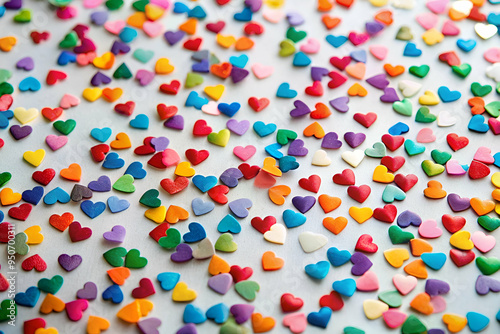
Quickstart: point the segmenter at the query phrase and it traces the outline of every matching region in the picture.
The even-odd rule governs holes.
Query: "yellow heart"
[[[39,328],[33,333],[36,334],[57,334],[59,333],[57,329],[53,327],[48,327],[50,328]]]
[[[418,102],[422,105],[436,105],[439,103],[439,99],[437,95],[431,91],[427,90],[424,93],[424,95],[420,96]]]
[[[184,161],[184,162],[179,163],[176,168],[174,173],[178,176],[190,177],[194,175],[195,175],[195,171],[191,166],[191,165],[188,161]]]
[[[497,203],[495,207],[495,211],[499,216],[500,214],[500,203],[499,203],[498,204]]]
[[[152,208],[145,211],[145,217],[159,224],[163,222],[164,222],[166,216],[167,210],[168,209],[164,206],[160,206],[156,208]]]
[[[87,324],[87,334],[100,334],[102,330],[103,331],[107,330],[109,328],[110,324],[108,320],[104,318],[90,315]]]
[[[132,323],[136,323],[139,321],[142,314],[141,312],[141,308],[139,303],[138,300],[135,300],[131,303],[126,305],[119,310],[117,314],[117,317],[126,322]]]
[[[469,250],[473,249],[474,245],[474,244],[470,239],[471,235],[469,231],[462,230],[455,233],[451,236],[449,241],[451,245],[461,250]]]
[[[383,165],[379,165],[374,169],[373,176],[373,181],[383,183],[391,183],[394,179],[394,174],[388,172],[388,171],[387,167]]]
[[[422,34],[422,38],[427,45],[431,46],[436,44],[440,42],[444,39],[444,35],[439,31],[435,28],[433,28],[428,30]]]
[[[16,203],[20,201],[22,197],[23,196],[19,193],[14,193],[12,189],[10,188],[4,188],[4,189],[0,191],[0,201],[3,206],[11,205]]]
[[[43,149],[39,149],[35,151],[28,151],[24,152],[23,157],[25,161],[26,161],[35,167],[38,167],[42,162],[45,156],[45,150]]]
[[[285,0],[265,0],[265,4],[270,7],[275,9],[279,8],[283,6],[285,2]]]
[[[102,56],[94,58],[93,63],[94,66],[100,69],[108,69],[112,68],[113,64],[114,64],[115,58],[114,54],[110,52],[105,52]]]
[[[405,261],[409,259],[409,253],[407,249],[401,248],[396,248],[392,249],[389,249],[383,252],[385,258],[390,265],[396,268],[398,268],[402,266],[404,262]]]
[[[447,326],[449,331],[453,333],[455,333],[459,332],[463,329],[464,329],[467,324],[467,320],[466,318],[456,314],[451,314],[447,313],[442,316],[442,320]]]
[[[374,300],[368,299],[363,302],[363,308],[365,315],[368,319],[373,320],[378,318],[381,317],[384,312],[388,311],[389,307],[387,304],[382,302],[378,300]]]
[[[41,232],[41,228],[39,225],[35,225],[30,227],[25,230],[24,231],[28,238],[26,243],[29,245],[38,244],[43,243],[41,242],[45,239],[44,238],[43,234],[39,233]]]
[[[147,18],[152,21],[155,21],[162,17],[165,11],[162,7],[152,4],[147,4],[145,7],[145,13]]]
[[[225,86],[221,84],[219,85],[213,86],[209,86],[205,87],[204,92],[211,98],[216,101],[218,101],[222,95],[225,89]]]
[[[376,7],[378,7],[385,6],[388,2],[388,0],[369,0],[370,4],[371,4]]]
[[[26,109],[22,107],[18,107],[14,109],[13,114],[14,112],[14,117],[23,125],[30,122],[36,118],[38,118],[37,117],[39,113],[38,109],[34,108],[32,108]]]
[[[173,70],[174,72],[175,67],[170,64],[169,63],[169,59],[165,58],[162,58],[158,59],[155,65],[155,72],[158,74],[167,74],[172,72]]]
[[[136,301],[139,305],[140,310],[142,317],[143,317],[147,316],[149,312],[153,309],[154,304],[150,301],[145,299],[137,299]]]
[[[10,51],[17,42],[17,40],[15,37],[11,36],[6,36],[8,37],[0,38],[0,50],[6,52]]]
[[[221,46],[225,48],[229,48],[230,47],[236,42],[236,38],[235,37],[231,35],[227,35],[217,34],[216,39],[217,43]]]
[[[361,208],[353,206],[349,208],[349,213],[352,218],[360,224],[364,223],[366,221],[371,218],[373,214],[373,210],[371,208],[367,207]]]
[[[500,188],[500,172],[495,172],[491,177],[491,181],[494,186],[498,188]]]
[[[277,176],[282,176],[282,171],[277,167],[276,166],[276,161],[275,159],[271,157],[264,158],[262,170],[272,175]]]
[[[93,102],[100,98],[102,94],[102,89],[101,89],[97,87],[93,88],[87,88],[83,91],[82,95],[87,101],[92,102]]]
[[[188,302],[194,300],[197,296],[197,295],[196,291],[189,289],[187,284],[183,282],[178,282],[180,283],[177,283],[173,290],[172,296],[172,300],[178,302]]]

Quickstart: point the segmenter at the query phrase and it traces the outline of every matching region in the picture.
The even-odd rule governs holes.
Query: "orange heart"
[[[322,119],[327,118],[331,115],[331,111],[330,110],[325,104],[320,102],[321,103],[317,103],[315,106],[316,109],[310,113],[310,117],[314,119]]]
[[[217,64],[213,64],[210,69],[211,73],[224,79],[228,77],[229,77],[230,74],[232,70],[232,66],[230,63],[224,62],[225,63]]]
[[[179,26],[179,30],[181,30],[185,32],[189,35],[193,35],[196,33],[197,25],[197,19],[193,18],[191,18],[189,19]]]
[[[134,14],[130,15],[127,19],[127,24],[133,27],[137,28],[142,29],[144,23],[148,20],[144,12],[135,12]]]
[[[61,177],[65,178],[65,179],[77,182],[81,181],[80,180],[82,171],[80,165],[76,163],[72,163],[68,168],[64,169],[63,168],[60,172]]]
[[[264,159],[262,170],[272,175],[277,176],[281,176],[282,174],[281,170],[276,166],[276,161],[275,159],[271,157],[268,157]]]
[[[269,188],[268,193],[269,197],[274,204],[279,205],[283,205],[285,202],[285,197],[289,195],[291,191],[290,187],[286,185],[280,185]]]
[[[352,65],[348,65],[345,69],[345,70],[350,76],[359,80],[361,80],[364,78],[366,70],[366,66],[363,62],[359,62],[357,63]]]
[[[129,137],[126,133],[122,132],[121,132],[116,135],[116,140],[112,141],[110,144],[110,146],[114,149],[126,149],[132,147],[131,142]]]
[[[348,90],[348,92],[347,92],[349,96],[358,96],[362,97],[366,96],[368,92],[367,91],[363,86],[358,83],[354,83]]]
[[[465,19],[469,15],[462,12],[456,10],[452,8],[451,7],[448,13],[448,14],[451,20],[455,21],[459,21]]]
[[[251,49],[254,45],[254,41],[249,38],[244,36],[238,39],[235,44],[235,49],[238,51],[243,51]]]
[[[274,328],[275,324],[276,323],[274,318],[270,317],[264,317],[259,313],[253,313],[251,317],[253,332],[256,333],[262,333],[267,332]]]
[[[416,295],[410,304],[411,307],[421,313],[428,315],[432,314],[434,309],[433,308],[430,297],[427,293],[423,292]]]
[[[500,189],[495,189],[492,193],[492,195],[491,195],[494,200],[495,198],[495,200],[500,202]]]
[[[284,260],[280,258],[276,257],[275,253],[271,251],[267,251],[263,254],[262,259],[262,266],[264,270],[269,271],[273,271],[278,270],[282,268],[284,264]]]
[[[3,206],[11,205],[17,203],[22,199],[22,195],[19,193],[14,193],[12,189],[10,188],[4,188],[0,193],[0,201]]]
[[[473,97],[468,100],[468,103],[471,108],[471,112],[473,115],[480,114],[484,113],[485,109],[485,107],[484,109],[485,104],[484,100],[480,97]]]
[[[110,278],[115,284],[122,285],[124,284],[126,279],[130,276],[130,269],[125,267],[117,267],[111,269],[107,271],[107,273]]]
[[[395,77],[400,75],[404,73],[405,69],[405,67],[401,65],[392,66],[392,65],[388,63],[383,66],[383,67],[387,74],[391,76],[391,77]]]
[[[17,41],[17,39],[16,38],[11,36],[6,36],[8,37],[0,38],[0,50],[5,51],[3,52],[8,52],[16,45]]]
[[[48,314],[52,312],[62,312],[65,308],[65,303],[60,299],[52,294],[49,293],[44,299],[41,305],[40,306],[40,312],[44,314]]]
[[[213,255],[210,261],[208,269],[209,273],[214,276],[217,275],[230,272],[230,267],[228,263],[223,259],[217,255]]]
[[[338,235],[346,226],[348,222],[346,218],[341,216],[336,218],[328,217],[324,218],[323,221],[323,226],[330,231],[336,235]]]
[[[374,18],[378,21],[386,25],[391,25],[393,21],[392,16],[392,12],[389,10],[382,10],[378,12],[377,13]]]
[[[333,7],[333,2],[330,2],[330,0],[318,0],[317,10],[321,12],[330,11]]]
[[[314,122],[305,128],[303,132],[304,136],[309,137],[313,136],[318,139],[320,139],[324,137],[325,136],[325,132],[321,125],[317,122]]]
[[[126,305],[119,310],[117,314],[117,317],[126,322],[131,323],[137,323],[140,319],[142,315],[140,305],[138,301],[139,300],[135,300],[131,303]]]
[[[433,251],[433,247],[426,241],[425,240],[416,238],[417,239],[411,239],[410,242],[410,247],[412,255],[417,257],[424,253],[430,253]]]
[[[337,17],[333,17],[327,14],[324,14],[322,17],[322,21],[325,26],[328,30],[333,28],[337,26],[341,21],[341,19]]]
[[[107,330],[109,328],[110,324],[108,320],[104,318],[90,315],[88,320],[87,327],[87,333],[90,334],[100,334],[102,330],[103,331]]]
[[[427,187],[424,191],[424,195],[428,198],[435,199],[440,199],[446,197],[447,193],[442,188],[442,184],[436,180],[432,180],[427,183]]]
[[[167,211],[166,217],[166,221],[171,224],[175,224],[176,223],[180,220],[185,220],[190,217],[189,216],[189,212],[187,211],[183,208],[178,206],[172,205],[170,205]]]
[[[447,313],[442,316],[442,320],[447,326],[448,330],[452,333],[457,333],[461,331],[467,324],[467,318],[456,314]]]
[[[320,205],[325,213],[328,213],[336,209],[341,205],[342,201],[340,198],[331,196],[324,194],[323,194],[319,196],[318,201]]]
[[[120,98],[123,93],[123,91],[122,89],[118,87],[119,88],[104,88],[102,91],[102,95],[107,101],[112,102],[113,102]]]
[[[413,261],[404,267],[404,271],[408,274],[417,278],[419,278],[426,279],[428,276],[425,264],[422,259],[418,259]]]
[[[494,210],[495,206],[494,202],[490,200],[482,200],[479,198],[475,197],[470,199],[470,203],[473,210],[475,211],[477,215],[481,216],[485,215]]]

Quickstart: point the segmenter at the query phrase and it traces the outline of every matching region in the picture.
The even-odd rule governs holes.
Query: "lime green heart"
[[[126,254],[125,261],[125,267],[135,269],[143,268],[147,265],[148,261],[146,258],[140,256],[140,251],[136,249],[132,249]]]
[[[489,115],[496,118],[496,117],[500,116],[500,101],[495,101],[488,103],[485,107],[486,113],[487,111]]]
[[[18,14],[13,17],[14,21],[20,23],[26,23],[31,21],[31,10],[27,9],[22,9]]]
[[[424,64],[425,65],[417,66],[412,66],[409,68],[409,72],[414,75],[420,78],[424,78],[428,73],[430,69],[430,67],[429,66]]]
[[[186,77],[185,83],[185,87],[187,88],[191,88],[201,84],[205,81],[204,80],[202,76],[198,74],[189,72]]]
[[[365,334],[365,331],[362,330],[354,327],[348,326],[343,329],[343,333],[346,334]]]
[[[396,225],[392,225],[388,230],[389,237],[393,245],[394,244],[404,244],[410,242],[410,240],[414,239],[414,235],[410,232],[404,231],[398,226]]]
[[[479,269],[484,275],[491,275],[495,273],[499,270],[500,270],[500,259],[493,257],[488,258],[483,256],[480,256],[476,258],[476,265]]]
[[[248,301],[253,301],[256,297],[256,293],[260,290],[260,286],[257,282],[253,281],[246,280],[236,283],[234,287],[237,293],[242,297]]]
[[[467,77],[471,71],[471,67],[469,64],[465,63],[462,64],[458,66],[452,66],[452,71],[459,76],[463,78]]]
[[[132,5],[132,7],[136,10],[141,12],[145,12],[145,6],[150,3],[149,2],[148,0],[138,0],[140,1],[135,1]]]
[[[116,10],[122,7],[124,3],[124,1],[122,0],[107,0],[105,4],[108,9],[111,10]]]
[[[230,131],[227,129],[223,129],[217,133],[215,132],[211,133],[207,136],[207,140],[211,143],[219,146],[224,147],[226,146],[229,140],[230,136]]]
[[[285,40],[283,40],[280,44],[280,48],[279,55],[282,57],[286,57],[294,54],[295,52],[295,47],[293,42],[287,39]]]
[[[490,85],[481,85],[481,84],[477,82],[473,82],[471,85],[471,91],[474,96],[483,97],[489,94],[492,90],[492,86]]]
[[[496,87],[496,91],[499,95],[500,93],[500,81],[499,83],[497,83]]]
[[[385,156],[386,154],[386,148],[384,144],[380,142],[377,142],[372,145],[372,148],[369,148],[365,149],[365,155],[374,158],[381,158]]]
[[[161,201],[158,197],[160,192],[156,189],[151,189],[147,191],[141,196],[141,197],[139,202],[144,205],[152,208],[156,208],[160,206],[161,205]]]
[[[132,74],[130,70],[125,63],[122,63],[115,71],[113,74],[113,77],[117,79],[121,78],[126,79],[128,79],[132,77]]]
[[[43,278],[39,280],[37,285],[39,289],[45,292],[53,294],[56,294],[62,286],[64,282],[64,281],[63,277],[59,275],[54,275],[51,279],[45,278]]]
[[[28,238],[27,234],[23,232],[19,232],[21,233],[16,234],[14,238],[14,252],[20,255],[25,255],[29,253],[30,248],[27,244]]]
[[[247,334],[250,332],[249,331],[246,327],[238,325],[233,317],[229,317],[227,321],[221,326],[219,330],[219,334]]]
[[[74,31],[69,32],[71,33],[66,34],[63,40],[59,43],[59,47],[62,48],[72,48],[78,45],[78,36],[76,32]]]
[[[8,81],[12,76],[12,72],[6,69],[0,69],[0,83]]]
[[[10,320],[12,314],[13,316],[17,315],[17,305],[14,300],[15,299],[4,299],[0,304],[0,322],[2,322]]]
[[[4,186],[12,177],[12,174],[9,172],[2,172],[4,173],[0,173],[0,188]]]
[[[134,180],[133,176],[129,174],[126,174],[122,176],[113,184],[113,189],[126,193],[130,193],[134,192],[136,188],[133,184]]]
[[[291,130],[284,129],[280,129],[277,131],[276,140],[280,145],[287,145],[290,140],[292,141],[296,139],[297,137],[297,133]]]
[[[437,118],[437,116],[433,114],[431,114],[429,108],[424,106],[420,108],[419,109],[416,114],[415,120],[416,122],[425,123],[430,123],[434,122]]]
[[[233,236],[229,233],[224,233],[219,237],[214,246],[215,249],[222,252],[233,252],[237,250],[238,246],[233,240]]]
[[[104,258],[111,266],[115,267],[119,267],[123,266],[124,262],[123,258],[127,255],[127,251],[125,248],[121,247],[116,247],[109,250],[102,254]]]
[[[53,127],[58,131],[63,134],[66,135],[70,134],[74,129],[76,125],[76,121],[72,119],[69,119],[65,121],[59,120],[53,123]]]
[[[394,111],[395,111],[400,114],[406,116],[411,116],[412,114],[412,104],[410,100],[406,98],[405,97],[402,101],[398,101],[394,102],[392,106]]]
[[[287,30],[286,34],[286,38],[290,40],[295,43],[296,43],[303,39],[307,36],[307,33],[304,31],[298,31],[294,28],[296,27],[291,27]]]
[[[490,232],[496,230],[499,226],[500,228],[500,218],[496,218],[485,215],[484,216],[480,216],[477,220],[478,224]]]
[[[425,173],[430,177],[438,175],[444,172],[445,168],[445,167],[439,164],[437,164],[430,160],[426,160],[422,161],[421,166]]]
[[[401,294],[397,291],[388,291],[380,293],[379,293],[378,297],[382,302],[386,303],[389,307],[396,308],[401,306],[402,304],[402,299]]]
[[[176,247],[180,244],[181,240],[181,235],[179,231],[177,229],[173,228],[169,228],[166,232],[166,236],[165,237],[161,237],[158,242],[161,247],[168,249],[172,249]]]
[[[146,50],[142,49],[139,48],[134,51],[133,56],[135,59],[143,63],[147,63],[154,55],[154,52],[150,50]]]
[[[432,158],[437,164],[444,165],[451,159],[452,155],[451,153],[435,149],[431,151],[431,156]]]
[[[0,96],[7,94],[12,94],[14,90],[12,85],[7,82],[4,82],[0,83]]]
[[[408,316],[408,317],[403,324],[401,331],[402,334],[422,334],[427,332],[427,328],[426,327],[415,315],[412,314]]]

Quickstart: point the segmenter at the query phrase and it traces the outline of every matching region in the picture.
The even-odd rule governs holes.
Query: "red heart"
[[[230,2],[232,0],[216,0],[217,4],[221,6],[226,4]]]
[[[49,85],[53,85],[57,83],[58,80],[63,80],[67,78],[67,77],[66,73],[62,72],[63,71],[50,70],[47,75],[46,79],[46,83]]]
[[[207,136],[212,132],[212,128],[211,127],[207,125],[206,121],[202,119],[196,121],[193,127],[193,135],[198,136]]]
[[[1,149],[4,145],[4,140],[0,138],[0,147]]]
[[[350,197],[360,203],[362,203],[367,199],[371,192],[371,188],[367,185],[362,185],[358,187],[353,185],[352,185],[348,187],[347,192]]]
[[[355,250],[370,253],[374,253],[378,251],[378,246],[374,243],[373,242],[373,237],[367,234],[364,234],[359,237],[355,247]]]
[[[381,164],[387,167],[391,172],[395,172],[401,168],[404,164],[405,162],[405,158],[401,156],[392,157],[388,156],[384,156],[381,160]]]
[[[387,204],[382,208],[376,208],[373,213],[373,217],[378,220],[383,222],[392,223],[395,219],[397,215],[397,207],[391,204]]]
[[[347,81],[347,77],[338,72],[334,71],[330,71],[328,75],[332,80],[328,82],[328,87],[332,89],[339,87]]]
[[[169,118],[175,115],[178,111],[178,110],[177,106],[166,106],[166,105],[162,103],[157,105],[157,112],[161,120],[164,120]]]
[[[261,111],[267,107],[269,105],[270,101],[270,100],[264,97],[264,98],[257,99],[256,97],[251,97],[248,99],[248,103],[253,110],[257,112]]]
[[[446,138],[448,145],[455,151],[457,151],[467,146],[470,140],[466,137],[461,137],[454,133],[449,133]]]
[[[97,145],[92,147],[91,150],[91,154],[95,162],[100,162],[104,160],[106,155],[109,151],[110,149],[109,145],[105,144],[99,144]]]
[[[342,309],[344,305],[344,303],[341,296],[338,292],[334,291],[333,290],[330,294],[326,295],[324,295],[320,298],[319,303],[321,307],[328,307],[334,311],[337,311]]]
[[[377,118],[377,114],[372,112],[368,112],[370,113],[364,114],[358,113],[354,114],[353,119],[366,128],[368,128],[375,122]]]
[[[51,109],[53,108],[51,108],[46,107],[42,109],[42,115],[47,119],[50,121],[53,121],[58,118],[62,114],[63,110],[62,108],[58,107]]]
[[[80,223],[76,221],[73,221],[69,226],[69,235],[72,242],[76,242],[85,240],[89,238],[92,234],[92,230],[88,227],[84,227],[82,228]]]
[[[157,152],[152,156],[148,162],[148,164],[156,168],[161,169],[166,169],[167,167],[167,166],[163,164],[163,152]]]
[[[166,232],[170,227],[169,223],[165,222],[164,222],[160,224],[151,231],[150,230],[149,236],[155,240],[157,243],[161,237],[165,237],[166,236]]]
[[[202,150],[198,151],[195,149],[187,149],[185,153],[186,158],[190,161],[192,165],[197,165],[204,161],[209,157],[210,153],[206,150]]]
[[[295,297],[293,294],[289,293],[284,293],[281,297],[280,301],[283,312],[293,312],[297,311],[302,307],[304,303],[302,299],[298,297]]]
[[[479,22],[483,22],[487,20],[487,19],[486,15],[480,12],[480,7],[478,6],[473,6],[469,14],[468,19],[473,20]]]
[[[46,31],[42,32],[32,31],[30,35],[30,36],[35,44],[39,44],[42,41],[48,40],[50,36],[50,33]]]
[[[42,171],[35,171],[32,175],[33,180],[34,180],[40,184],[45,186],[49,184],[55,176],[55,170],[51,168],[48,168]]]
[[[256,22],[249,22],[244,26],[244,30],[245,34],[250,35],[261,35],[264,31],[264,27],[258,23]]]
[[[480,179],[485,177],[489,175],[490,173],[490,168],[486,165],[485,164],[478,161],[473,160],[469,166],[468,173],[469,177],[472,179]]]
[[[355,176],[354,172],[350,169],[344,169],[341,173],[335,174],[332,179],[335,184],[344,185],[354,185],[355,183]]]
[[[9,231],[12,231],[12,224],[11,224],[8,222],[2,222],[4,223],[0,223],[0,242],[3,243],[7,243],[9,240]]]
[[[10,286],[9,280],[8,282],[6,278],[1,272],[0,275],[0,292],[6,291]]]
[[[334,56],[330,58],[330,63],[337,68],[342,71],[348,66],[352,59],[350,58],[352,57],[347,56],[340,58]]]
[[[238,168],[243,174],[244,178],[248,180],[254,178],[259,173],[260,169],[260,167],[256,165],[250,166],[250,165],[246,163],[243,163],[239,165]]]
[[[399,174],[395,175],[394,181],[398,187],[404,191],[405,192],[409,191],[418,181],[418,177],[417,176],[413,174],[409,174],[405,176],[402,174]]]
[[[177,177],[172,181],[171,179],[167,178],[163,179],[160,183],[161,187],[171,195],[173,195],[181,191],[186,188],[189,184],[189,179],[185,177]]]
[[[47,265],[45,261],[37,254],[27,258],[23,261],[21,266],[23,270],[28,271],[32,271],[30,270],[34,269],[39,272],[43,272],[47,269]]]
[[[206,29],[216,34],[218,34],[225,26],[225,22],[223,21],[218,21],[215,23],[207,23],[206,25]]]
[[[382,137],[382,141],[386,146],[389,150],[394,151],[403,145],[404,141],[405,140],[403,136],[393,136],[389,134],[384,134]]]
[[[235,283],[246,280],[251,277],[253,273],[253,269],[249,267],[247,267],[241,268],[240,266],[236,265],[232,265],[230,268],[230,272],[229,272],[233,278],[233,282]]]
[[[172,95],[176,95],[177,94],[180,87],[180,82],[177,80],[172,80],[170,84],[162,84],[159,89],[160,89],[160,91],[166,94]]]
[[[300,187],[311,192],[316,193],[318,192],[321,184],[321,179],[318,175],[312,174],[314,175],[309,176],[309,178],[301,178],[298,183]]]
[[[473,251],[471,250],[464,251],[456,249],[451,249],[450,252],[450,257],[457,267],[461,267],[466,265],[470,263],[475,259],[475,255]]]
[[[8,214],[10,217],[21,221],[25,221],[28,217],[32,209],[32,205],[27,203],[23,204],[22,204],[18,207],[13,207],[9,209]]]
[[[450,66],[459,66],[461,63],[460,59],[457,54],[453,51],[448,51],[450,52],[446,52],[439,55],[439,60],[446,63]]]
[[[321,81],[314,81],[312,85],[307,87],[306,86],[305,93],[311,96],[322,96],[323,94],[323,88],[321,84]]]
[[[9,109],[13,102],[13,100],[12,96],[8,94],[3,94],[5,95],[0,96],[0,111],[5,111]]]
[[[132,292],[132,296],[133,298],[142,299],[150,296],[154,294],[155,294],[155,289],[153,284],[149,278],[142,278],[139,283],[139,287],[135,288]]]
[[[49,224],[51,225],[62,232],[66,230],[71,223],[72,223],[74,218],[73,214],[67,212],[60,215],[54,214],[50,216],[49,220]]]
[[[212,188],[207,192],[211,199],[220,204],[225,204],[229,201],[225,195],[229,192],[229,188],[227,186],[223,185],[218,185]]]
[[[143,145],[140,146],[134,149],[134,153],[138,155],[147,155],[152,154],[157,151],[155,149],[152,145],[150,141],[156,137],[149,136],[151,137],[146,137],[143,141]]]
[[[276,218],[273,216],[266,216],[264,219],[257,217],[252,218],[251,223],[252,227],[253,227],[261,233],[263,234],[268,231],[269,231],[272,225],[276,224]]]
[[[130,116],[133,112],[135,108],[135,102],[131,101],[127,101],[125,104],[120,103],[116,105],[115,104],[114,110],[118,113],[123,115]]]
[[[338,4],[348,8],[353,4],[354,0],[336,0],[336,1]]]
[[[454,217],[448,214],[444,214],[442,217],[442,223],[444,227],[445,227],[447,231],[453,234],[457,232],[463,228],[465,226],[466,222],[465,218],[460,216],[456,216]]]
[[[183,44],[184,48],[193,51],[198,51],[201,45],[202,41],[202,39],[200,38],[193,38],[189,39]]]
[[[23,323],[24,334],[33,334],[35,333],[37,329],[46,327],[46,321],[42,318],[33,318],[35,319],[28,320]]]

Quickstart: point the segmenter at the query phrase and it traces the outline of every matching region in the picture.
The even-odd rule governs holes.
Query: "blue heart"
[[[70,195],[60,187],[57,187],[49,192],[45,195],[43,200],[45,204],[50,205],[54,204],[57,202],[63,203],[64,204],[69,202],[70,200]]]
[[[130,205],[130,203],[125,199],[120,199],[116,196],[112,196],[108,198],[107,203],[108,207],[112,213],[117,213],[126,210]]]
[[[210,64],[208,59],[202,59],[201,61],[192,65],[192,70],[193,72],[204,73],[209,73],[210,69]]]
[[[204,19],[207,15],[203,8],[200,6],[196,6],[188,12],[188,17],[192,17],[200,19]]]
[[[128,174],[134,177],[134,179],[143,179],[147,176],[147,171],[143,168],[143,164],[140,162],[136,161],[132,163],[128,166],[128,167],[124,174]]]
[[[390,135],[396,136],[400,135],[409,131],[409,127],[407,124],[400,122],[398,122],[390,128],[389,129],[388,131]]]
[[[330,263],[327,261],[320,261],[315,264],[309,264],[305,266],[305,270],[306,274],[313,278],[318,279],[322,279],[326,277],[329,271],[330,267]]]
[[[38,287],[32,286],[27,289],[25,293],[21,292],[20,292],[15,295],[15,300],[16,304],[29,307],[34,307],[36,304],[38,300],[40,295],[40,291]]]
[[[276,124],[272,123],[265,124],[265,123],[261,121],[258,121],[253,124],[253,128],[256,133],[261,137],[264,137],[269,135],[275,132],[277,128]]]
[[[183,315],[183,320],[185,323],[189,323],[200,324],[206,321],[208,319],[207,318],[204,313],[201,309],[191,304],[187,304],[185,308]]]
[[[476,41],[472,39],[468,40],[458,39],[456,43],[459,48],[465,52],[468,52],[474,49],[476,45]]]
[[[244,7],[244,9],[239,13],[235,13],[234,16],[233,16],[236,21],[244,22],[248,22],[252,20],[253,13],[249,7]]]
[[[9,125],[9,119],[2,114],[1,112],[0,114],[0,128],[3,129],[7,128]]]
[[[0,212],[0,222],[2,222],[4,218],[4,214],[1,210]]]
[[[457,100],[461,97],[461,93],[458,91],[450,91],[450,89],[449,88],[445,86],[442,86],[438,88],[438,94],[441,99],[444,103],[453,102]]]
[[[97,128],[92,129],[90,135],[95,139],[103,143],[107,141],[111,135],[112,134],[112,130],[110,128],[106,127],[101,129]]]
[[[178,282],[180,278],[180,274],[179,273],[171,272],[164,272],[157,275],[157,279],[160,283],[161,288],[164,290],[169,291],[173,289],[176,285]]]
[[[340,294],[349,297],[353,296],[356,290],[356,282],[353,278],[349,278],[342,280],[338,281],[334,281],[332,285],[332,289],[336,291]]]
[[[23,92],[27,91],[31,91],[35,92],[39,90],[40,90],[41,86],[40,82],[35,78],[33,77],[28,77],[24,79],[19,83],[19,90]]]
[[[300,51],[301,52],[297,52],[294,56],[293,63],[294,66],[299,67],[303,67],[307,66],[311,64],[311,60],[304,52]]]
[[[108,154],[107,154],[105,159],[102,165],[103,168],[110,169],[118,169],[124,166],[125,162],[124,160],[120,158],[118,154],[116,152],[112,152]]]
[[[214,305],[207,310],[206,313],[206,318],[214,320],[215,323],[220,324],[225,323],[227,320],[229,316],[229,309],[224,303],[221,303]]]
[[[229,62],[234,66],[241,68],[244,68],[246,65],[249,59],[247,55],[246,54],[242,54],[238,56],[232,56],[229,58]]]
[[[118,304],[122,302],[124,297],[121,289],[118,285],[114,284],[110,286],[105,290],[104,290],[102,294],[102,298],[105,300],[111,300],[114,304]]]
[[[488,24],[489,23],[498,26],[500,26],[500,13],[495,13],[491,12],[487,17]],[[500,1],[497,2],[500,3]]]
[[[404,52],[403,50],[403,55],[409,57],[419,57],[422,53],[422,51],[416,47],[416,46],[414,43],[408,42],[405,47]]]
[[[295,169],[299,168],[299,163],[297,162],[295,157],[291,156],[285,156],[279,159],[279,169],[284,173],[286,173],[291,170],[295,170]]]
[[[35,186],[32,190],[25,190],[22,194],[22,199],[25,201],[34,205],[37,205],[43,196],[44,192],[44,191],[43,187],[39,186]]]
[[[239,110],[241,106],[238,102],[234,102],[230,104],[224,103],[219,103],[217,107],[217,108],[219,111],[227,116],[231,117],[235,115]]]
[[[197,92],[193,91],[191,91],[186,100],[185,104],[186,108],[192,106],[199,110],[201,110],[202,106],[209,103],[208,99],[203,97],[199,96]]]
[[[193,184],[201,191],[204,193],[211,189],[212,188],[216,185],[218,181],[217,177],[213,176],[207,176],[207,177],[197,174],[199,175],[195,175],[192,179]]]
[[[210,201],[205,202],[200,198],[197,198],[193,199],[191,204],[193,212],[197,216],[203,215],[210,212],[215,208],[215,204],[212,202],[208,202]]]
[[[346,250],[340,250],[335,247],[332,247],[328,249],[327,253],[327,257],[331,264],[336,267],[340,266],[346,263],[350,260],[351,256],[350,252]]]
[[[467,320],[467,324],[472,332],[479,332],[486,328],[488,326],[489,322],[490,321],[488,317],[480,313],[474,312],[468,312],[466,315]]]
[[[286,82],[279,85],[276,95],[277,97],[286,98],[293,98],[297,96],[297,91],[290,89],[290,85]]]
[[[229,214],[227,214],[219,223],[217,227],[217,229],[220,233],[224,233],[228,232],[237,234],[241,232],[241,227],[240,223],[236,220],[236,218]]]
[[[189,12],[190,10],[188,6],[183,3],[179,2],[175,2],[174,5],[173,12],[178,14],[185,13]]]
[[[148,129],[149,125],[149,119],[147,115],[143,114],[138,114],[136,117],[129,122],[130,126],[137,129]]]
[[[422,261],[429,267],[435,270],[438,270],[442,268],[445,263],[447,259],[447,258],[446,254],[442,253],[422,253],[421,256]]]
[[[138,33],[136,29],[129,27],[124,27],[120,32],[118,35],[118,36],[122,42],[127,43],[132,42],[138,35]]]
[[[0,6],[0,18],[4,16],[2,15],[4,15],[6,10],[5,6]]]
[[[196,222],[193,222],[189,224],[188,229],[189,227],[189,232],[185,233],[183,236],[184,241],[187,243],[197,242],[202,240],[206,238],[206,232],[202,225]]]
[[[350,54],[350,57],[354,60],[358,62],[361,62],[366,63],[367,59],[367,55],[366,51],[361,49],[361,50],[352,51]]]
[[[299,226],[304,224],[307,220],[306,216],[301,213],[297,212],[294,212],[292,209],[288,209],[283,212],[283,220],[287,228],[291,228]]]
[[[345,36],[341,36],[327,35],[326,37],[326,41],[334,47],[337,48],[343,45],[349,39]]]
[[[283,153],[278,150],[282,148],[282,145],[278,143],[274,143],[265,147],[265,151],[271,156],[276,159],[281,159],[284,155]]]
[[[0,115],[2,115],[8,119],[12,119],[14,116],[14,114],[12,110],[6,110],[4,111],[0,111]]]
[[[308,314],[307,319],[307,320],[311,325],[316,326],[322,328],[326,328],[330,320],[332,314],[332,310],[328,307],[323,307],[318,311],[320,312],[312,312]]]
[[[489,126],[485,123],[485,119],[484,116],[478,114],[473,116],[472,116],[469,122],[468,127],[469,130],[481,133],[485,133],[489,130]]]
[[[84,200],[80,205],[81,209],[86,215],[92,219],[93,219],[100,215],[106,208],[106,204],[103,202],[98,202],[94,203],[90,200]]]
[[[66,51],[62,51],[57,60],[58,65],[63,66],[68,64],[69,63],[75,63],[76,61],[76,54]]]
[[[494,161],[494,165],[500,168],[500,152],[497,153],[493,155]],[[0,220],[1,222],[1,218]]]
[[[417,143],[412,140],[408,139],[406,139],[404,143],[404,146],[407,153],[411,156],[423,153],[425,150],[425,146]]]

